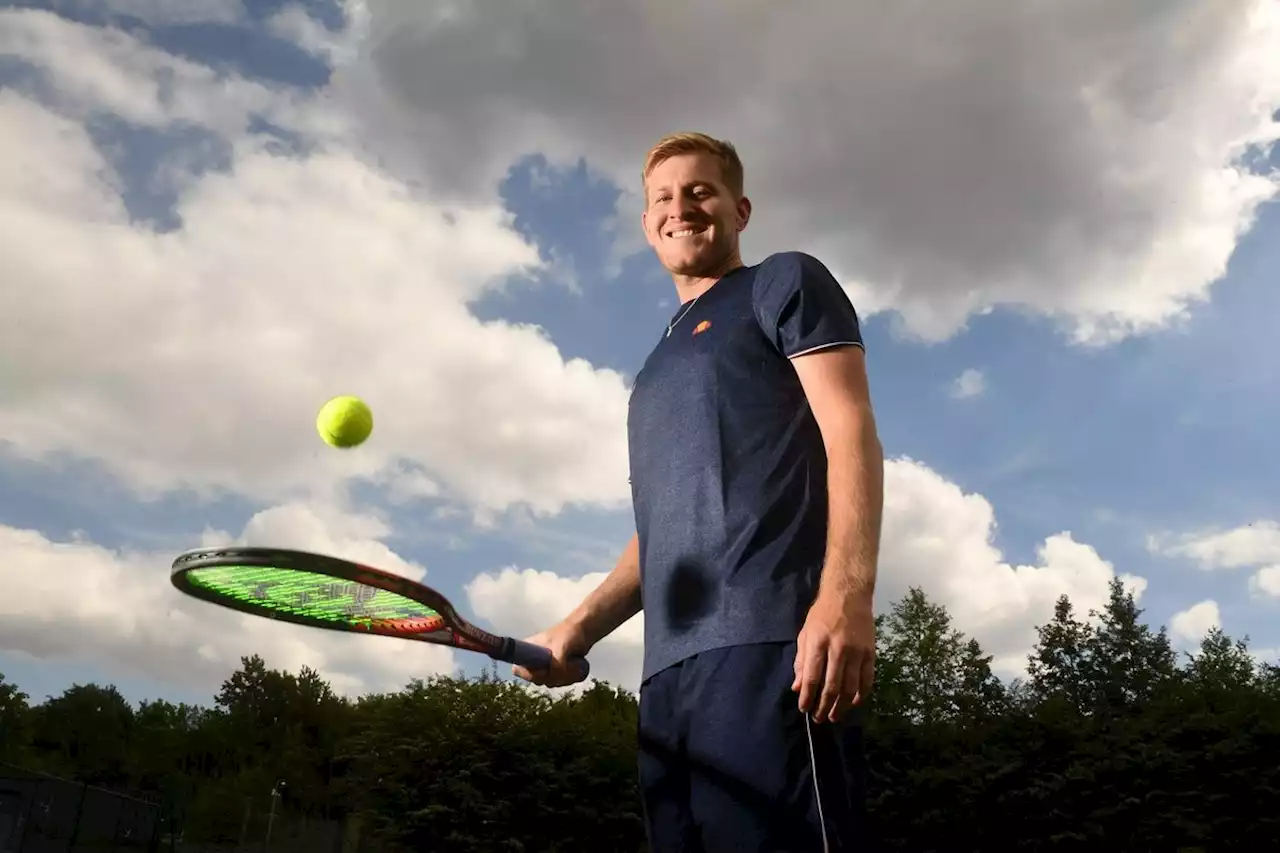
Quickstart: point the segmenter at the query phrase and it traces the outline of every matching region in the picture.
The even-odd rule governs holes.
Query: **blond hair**
[[[735,147],[728,141],[716,139],[703,133],[693,132],[681,132],[665,136],[654,145],[646,156],[642,173],[642,186],[647,189],[647,180],[654,169],[665,160],[673,156],[696,153],[707,153],[719,160],[724,181],[735,197],[742,198],[744,189],[744,168]]]

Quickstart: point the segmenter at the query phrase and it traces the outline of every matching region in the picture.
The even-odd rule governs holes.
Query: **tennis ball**
[[[356,396],[344,395],[333,398],[324,404],[318,415],[316,422],[317,431],[323,440],[331,446],[346,448],[357,446],[365,441],[372,432],[373,420],[371,410],[365,402]]]

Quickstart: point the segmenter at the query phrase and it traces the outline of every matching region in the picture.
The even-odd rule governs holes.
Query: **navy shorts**
[[[795,642],[730,647],[701,653],[652,676],[641,686],[639,702],[639,777],[651,853],[831,853],[867,849],[861,844],[865,795],[861,727],[855,715],[840,723],[814,723],[798,709],[798,694],[792,691]]]

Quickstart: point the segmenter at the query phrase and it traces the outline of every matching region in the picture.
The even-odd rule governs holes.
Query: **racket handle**
[[[504,649],[505,653],[502,657],[508,661],[531,671],[539,671],[548,669],[551,665],[552,657],[550,649],[520,640],[512,639],[509,647]],[[585,679],[590,671],[589,663],[583,656],[570,659],[570,664],[574,666],[579,670],[581,679]]]

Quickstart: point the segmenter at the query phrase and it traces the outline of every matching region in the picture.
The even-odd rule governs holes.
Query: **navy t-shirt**
[[[694,654],[718,647],[795,639],[815,595],[827,544],[827,475],[824,443],[790,358],[829,346],[863,346],[856,312],[847,296],[821,262],[801,252],[786,252],[727,274],[695,301],[679,306],[671,335],[665,331],[636,378],[629,403],[628,430],[632,494],[639,543],[645,632],[644,679]]]

